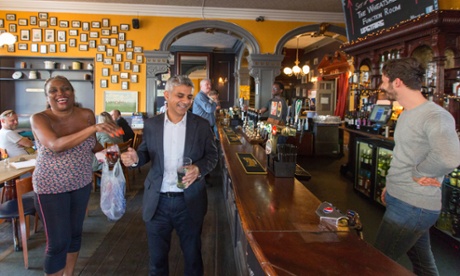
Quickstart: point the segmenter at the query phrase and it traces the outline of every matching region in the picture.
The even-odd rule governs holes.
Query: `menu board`
[[[403,21],[419,17],[438,9],[438,0],[342,0],[342,4],[345,16],[347,28],[347,36],[349,42],[365,37],[367,35],[383,29],[391,27]]]

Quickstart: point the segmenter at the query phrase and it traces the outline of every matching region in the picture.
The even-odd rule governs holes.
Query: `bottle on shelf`
[[[453,84],[452,92],[452,96],[460,97],[460,69],[458,72],[457,70],[456,80]]]

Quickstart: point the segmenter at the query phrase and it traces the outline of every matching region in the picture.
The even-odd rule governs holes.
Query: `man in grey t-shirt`
[[[397,262],[406,252],[412,263],[414,273],[418,275],[439,275],[430,245],[429,229],[437,221],[441,208],[442,193],[440,188],[443,177],[460,164],[460,146],[458,137],[455,130],[455,120],[445,109],[433,102],[428,101],[421,93],[424,70],[414,58],[405,58],[386,62],[382,70],[382,83],[380,88],[385,92],[389,100],[397,100],[405,109],[398,119],[394,137],[395,145],[389,171],[386,180],[386,187],[382,194],[382,202],[386,203],[387,208],[378,231],[375,247]]]

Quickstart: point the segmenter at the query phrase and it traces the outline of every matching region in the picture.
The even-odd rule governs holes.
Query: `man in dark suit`
[[[207,210],[207,196],[204,176],[214,169],[217,162],[218,156],[213,133],[208,121],[188,111],[193,101],[193,83],[187,76],[174,76],[168,80],[165,89],[164,96],[168,103],[168,108],[166,112],[144,122],[144,138],[136,153],[132,148],[121,155],[122,162],[127,166],[141,166],[150,161],[151,167],[145,182],[145,188],[143,202],[143,219],[146,224],[150,256],[149,269],[149,275],[168,275],[168,256],[172,232],[174,228],[179,237],[184,257],[185,268],[184,275],[203,275],[203,265],[201,253],[201,236],[203,220]],[[185,190],[177,187],[177,161],[183,157],[188,157],[192,159],[192,164],[187,169],[186,174],[182,180],[186,186]]]
[[[118,126],[122,128],[124,133],[123,136],[123,142],[125,142],[129,140],[130,139],[134,140],[134,133],[128,122],[122,117],[120,111],[116,109],[110,112],[111,116]]]

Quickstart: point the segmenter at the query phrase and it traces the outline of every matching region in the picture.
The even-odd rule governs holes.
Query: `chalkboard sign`
[[[438,9],[438,0],[342,0],[343,9],[345,14],[348,41],[350,42],[366,36],[379,30],[391,27],[403,21],[419,17]]]

